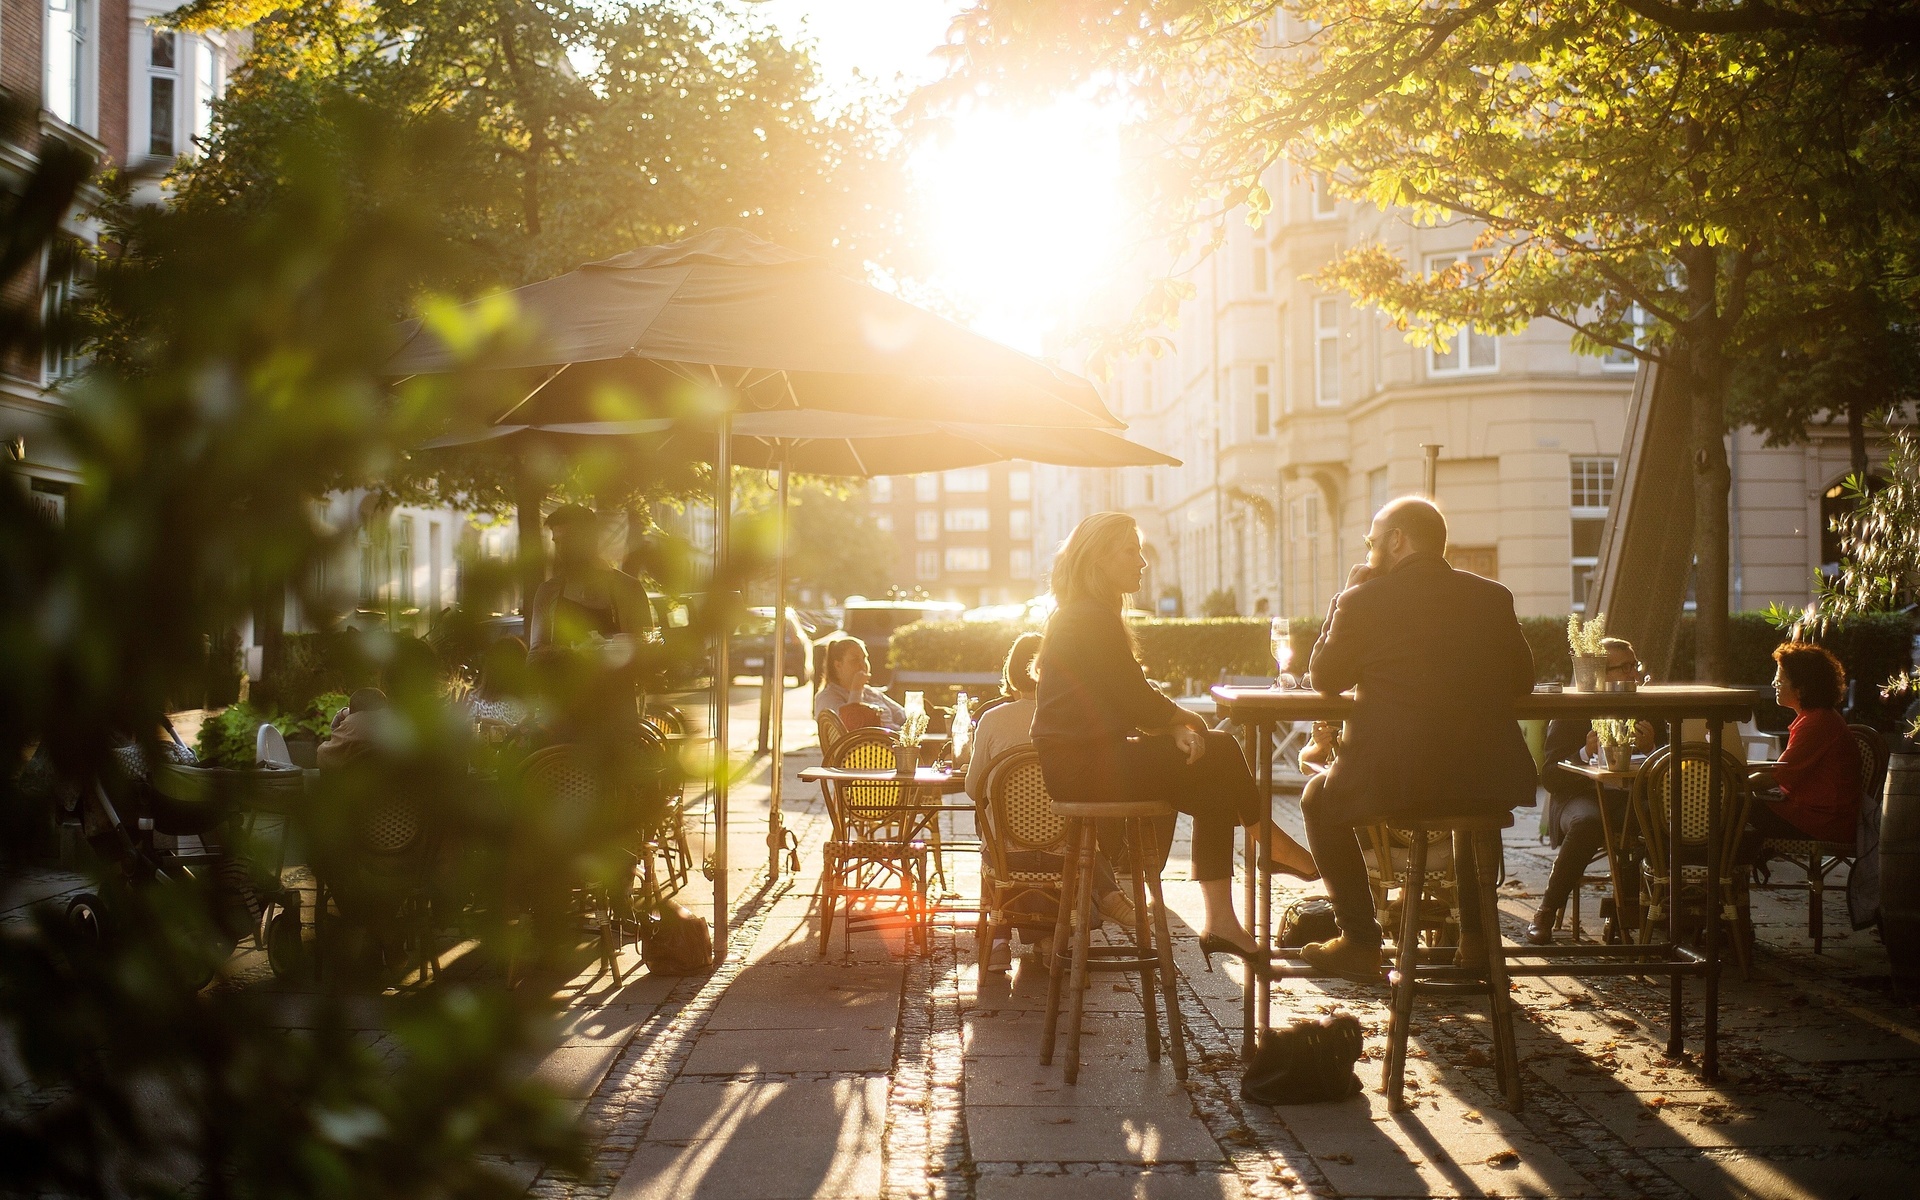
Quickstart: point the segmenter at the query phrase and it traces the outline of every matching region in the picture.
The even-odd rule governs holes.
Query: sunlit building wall
[[[958,601],[970,606],[1023,601],[1039,592],[1034,563],[1033,467],[1024,463],[1001,463],[950,471],[876,478],[867,485],[867,501],[876,524],[896,540],[895,585],[907,590],[922,589],[932,598]]]

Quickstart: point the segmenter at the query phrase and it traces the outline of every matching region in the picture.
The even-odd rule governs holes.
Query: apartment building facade
[[[1131,425],[1130,436],[1183,459],[1182,467],[1093,472],[1036,468],[1037,560],[1044,571],[1065,532],[1085,513],[1113,507],[1134,513],[1145,534],[1150,573],[1137,604],[1198,616],[1207,597],[1243,615],[1322,613],[1358,559],[1371,514],[1389,499],[1421,490],[1427,445],[1439,446],[1436,496],[1449,517],[1454,565],[1496,578],[1512,590],[1521,614],[1556,615],[1581,608],[1613,492],[1637,362],[1624,352],[1598,357],[1576,353],[1568,329],[1543,321],[1508,337],[1463,330],[1443,348],[1415,347],[1380,315],[1310,281],[1346,246],[1378,240],[1424,270],[1438,271],[1475,252],[1473,224],[1418,227],[1398,213],[1341,200],[1304,174],[1281,166],[1267,179],[1275,208],[1259,229],[1234,221],[1224,245],[1194,273],[1195,295],[1181,307],[1169,354],[1127,362],[1104,385],[1109,406]],[[1824,519],[1835,510],[1835,485],[1849,470],[1845,429],[1814,427],[1804,445],[1768,449],[1750,429],[1733,432],[1733,608],[1805,603],[1816,570],[1838,556]]]
[[[1003,463],[907,476],[875,478],[868,483],[867,500],[875,523],[896,539],[899,586],[924,589],[934,599],[959,601],[970,606],[1018,602],[1032,597],[1039,589],[1034,566],[1034,469],[1027,463]]]

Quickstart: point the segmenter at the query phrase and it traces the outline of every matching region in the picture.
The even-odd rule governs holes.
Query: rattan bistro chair
[[[1827,876],[1843,864],[1850,865],[1859,851],[1855,841],[1842,842],[1807,839],[1766,839],[1762,844],[1763,855],[1786,858],[1804,871],[1809,902],[1809,932],[1816,954],[1822,953],[1824,928],[1824,894]],[[1889,758],[1888,744],[1878,731],[1864,725],[1849,724],[1859,754],[1863,804],[1877,804],[1884,784]]]
[[[1733,948],[1744,979],[1749,972],[1752,930],[1748,886],[1751,865],[1738,861],[1750,794],[1742,762],[1726,751],[1690,741],[1680,747],[1681,839],[1680,848],[1681,880],[1668,879],[1672,756],[1670,746],[1658,747],[1642,766],[1632,794],[1636,822],[1644,840],[1645,858],[1642,868],[1640,942],[1647,945],[1666,920],[1670,896],[1680,904],[1682,917],[1691,925],[1715,919],[1731,925]],[[1710,788],[1711,754],[1720,754],[1721,784],[1717,797]],[[1709,845],[1710,816],[1717,805],[1719,842]]]
[[[1378,824],[1366,827],[1362,848],[1377,911],[1381,914],[1382,928],[1391,931],[1401,931],[1414,836],[1403,829]],[[1433,830],[1421,835],[1428,841],[1428,853],[1419,891],[1419,918],[1416,927],[1430,946],[1451,945],[1457,940],[1459,899],[1453,869],[1453,838],[1448,830]]]
[[[905,922],[913,939],[923,948],[930,945],[926,829],[934,813],[913,785],[896,779],[873,783],[821,783],[833,830],[824,848],[820,898],[820,955],[827,954],[836,909],[844,905],[845,938],[849,953],[854,926]],[[849,731],[837,741],[825,765],[852,770],[893,771],[895,763],[890,730],[872,728]],[[887,899],[904,902],[903,909],[858,911],[859,904]]]
[[[520,768],[521,780],[532,803],[539,807],[561,837],[572,839],[586,837],[608,820],[608,805],[617,802],[618,791],[608,786],[582,746],[561,743],[530,754]],[[639,861],[627,850],[631,863],[624,879],[607,886],[592,885],[575,892],[583,915],[596,932],[602,964],[618,987],[623,981],[618,957],[624,945],[638,936],[638,921],[633,909],[633,877]]]
[[[848,734],[843,724],[833,712],[824,712],[816,715],[816,724],[819,746],[823,762],[831,764],[835,748],[840,740]]]
[[[1055,813],[1041,773],[1037,752],[1030,745],[1009,750],[987,765],[986,802],[979,809],[982,849],[981,889],[977,944],[981,972],[985,973],[993,941],[1010,929],[1019,928],[1033,940],[1052,932],[1062,895],[1065,856],[1068,852],[1066,820]]]

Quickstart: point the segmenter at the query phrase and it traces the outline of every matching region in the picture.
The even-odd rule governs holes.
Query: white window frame
[[[1447,378],[1493,374],[1499,370],[1499,337],[1478,331],[1470,325],[1453,331],[1448,355],[1456,360],[1455,365],[1442,365],[1439,347],[1428,347],[1427,370],[1430,377]],[[1427,273],[1430,277],[1464,260],[1476,265],[1483,263],[1488,255],[1451,252],[1427,256]],[[1475,364],[1473,360],[1484,347],[1490,361]]]
[[[1340,329],[1341,303],[1338,297],[1318,297],[1313,304],[1315,355],[1315,407],[1337,407],[1340,403]]]
[[[184,37],[177,32],[149,27],[145,77],[147,84],[145,98],[146,128],[146,153],[149,157],[170,159],[177,156],[181,148],[181,118],[188,92],[182,75],[181,64]],[[156,85],[163,82],[172,88],[165,128],[166,146],[164,150],[155,148],[155,135],[160,131],[155,119],[156,111],[153,99]],[[171,46],[171,63],[165,65],[155,62],[156,52],[163,44]]]
[[[41,0],[42,30],[42,105],[48,113],[72,127],[92,135],[98,130],[98,17],[96,0]],[[72,75],[59,107],[55,105],[57,55],[65,59],[64,66],[71,69]],[[56,33],[56,13],[71,14],[72,32],[63,34]],[[70,52],[70,59],[59,53],[63,50]]]
[[[985,574],[991,572],[991,550],[984,546],[955,546],[944,549],[944,571],[949,574]]]
[[[942,525],[947,532],[968,533],[981,533],[990,532],[992,523],[992,510],[982,507],[954,507],[944,510]]]
[[[1607,347],[1601,358],[1601,365],[1604,370],[1628,372],[1637,370],[1640,361],[1638,356],[1616,347]],[[1635,303],[1630,305],[1628,318],[1632,329],[1631,340],[1636,347],[1645,347],[1650,322],[1642,305]]]
[[[924,542],[937,541],[939,537],[940,517],[937,510],[925,509],[915,512],[915,540]]]
[[[1010,539],[1021,541],[1030,540],[1032,536],[1032,517],[1031,510],[1026,508],[1015,508],[1008,511],[1008,535]]]
[[[1015,470],[1008,473],[1008,497],[1013,502],[1027,502],[1031,500],[1032,486],[1032,473],[1024,470]]]
[[[875,527],[882,532],[891,533],[895,530],[894,519],[892,513],[879,513],[874,516]]]
[[[1576,455],[1569,458],[1569,528],[1571,537],[1571,522],[1577,520],[1604,520],[1608,515],[1614,490],[1618,484],[1618,457],[1603,455]],[[1598,555],[1569,555],[1569,602],[1571,611],[1584,613],[1586,609],[1585,597],[1574,595],[1574,580],[1598,565]],[[1606,479],[1602,496],[1608,503],[1598,505],[1574,502],[1593,499],[1590,488],[1582,488],[1582,494],[1575,495],[1576,479],[1584,480],[1584,468],[1598,468],[1604,465],[1606,470],[1594,470],[1593,479]]]
[[[1273,367],[1269,364],[1255,364],[1252,368],[1252,387],[1250,405],[1250,416],[1253,437],[1257,439],[1271,438],[1274,432],[1275,416],[1273,401]]]
[[[870,479],[869,488],[869,498],[871,502],[880,504],[891,503],[893,499],[893,482],[891,477],[881,476]]]
[[[951,469],[943,473],[942,484],[948,494],[970,495],[985,494],[991,490],[991,473],[987,468],[981,467]]]
[[[916,552],[916,579],[922,581],[937,580],[940,576],[940,552],[936,549],[927,549]]]
[[[1330,176],[1322,172],[1314,172],[1309,175],[1309,188],[1311,196],[1310,211],[1313,220],[1320,221],[1335,219],[1340,215],[1339,206],[1339,198],[1332,193],[1330,187]]]
[[[915,500],[919,502],[937,502],[940,494],[940,484],[939,475],[932,473],[927,473],[914,476],[915,492]]]
[[[193,51],[192,140],[198,145],[204,145],[211,135],[213,105],[220,98],[222,91],[220,76],[221,67],[220,58],[216,48],[203,37],[191,38]]]

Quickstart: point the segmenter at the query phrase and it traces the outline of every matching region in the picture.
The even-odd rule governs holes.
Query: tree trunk
[[[1856,391],[1849,394],[1846,411],[1849,440],[1851,469],[1864,483],[1869,467],[1869,463],[1864,425],[1868,407],[1865,397]]]

